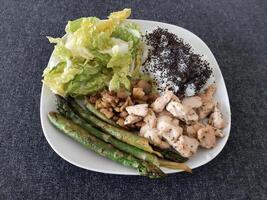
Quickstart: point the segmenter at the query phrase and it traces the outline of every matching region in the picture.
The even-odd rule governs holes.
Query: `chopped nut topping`
[[[113,117],[114,113],[108,109],[104,108],[101,108],[100,111],[101,112],[108,118],[109,118],[109,119]]]
[[[116,123],[120,126],[124,127],[124,121],[126,121],[122,118],[119,118]]]
[[[144,93],[143,88],[133,88],[133,96],[134,98],[142,100],[145,95],[145,91]]]

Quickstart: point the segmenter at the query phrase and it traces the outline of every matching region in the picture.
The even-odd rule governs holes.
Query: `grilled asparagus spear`
[[[82,144],[87,148],[99,154],[112,160],[122,164],[125,166],[134,168],[139,171],[140,175],[147,176],[151,178],[159,178],[165,176],[165,175],[159,168],[154,165],[144,161],[142,161],[130,155],[115,148],[111,145],[106,143],[91,135],[85,130],[71,121],[59,114],[51,111],[48,115],[49,119],[54,126],[73,139]]]

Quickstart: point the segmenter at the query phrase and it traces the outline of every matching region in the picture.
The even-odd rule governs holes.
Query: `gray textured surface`
[[[267,29],[267,0],[221,1],[208,0],[198,1],[120,1],[55,1],[18,1],[0,0],[0,134],[0,199],[122,199],[267,199],[267,141],[266,137],[267,105],[267,41],[266,37]],[[108,175],[87,171],[71,165],[59,157],[50,147],[46,141],[41,128],[39,116],[39,105],[42,71],[46,65],[52,49],[45,36],[61,36],[68,19],[73,19],[83,16],[96,16],[105,17],[110,11],[120,9],[125,7],[131,7],[133,12],[132,18],[155,20],[179,25],[190,30],[202,38],[208,45],[214,53],[223,72],[230,97],[232,112],[232,128],[230,138],[225,148],[219,156],[207,165],[195,170],[192,175],[182,173],[174,174],[163,180],[150,180],[145,177]]]

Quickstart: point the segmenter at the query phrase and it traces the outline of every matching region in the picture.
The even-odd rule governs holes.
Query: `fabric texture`
[[[159,1],[134,1],[130,0],[108,1],[87,0],[75,1],[20,1],[0,0],[0,135],[0,200],[31,199],[72,199],[151,199],[155,200],[180,199],[188,199],[192,200],[201,199],[245,199],[267,199],[267,175],[266,171],[267,163],[267,67],[267,0],[248,0],[222,1],[218,0],[178,1],[165,0]],[[166,179],[150,180],[144,177],[134,176],[107,175],[78,168],[60,158],[52,149],[47,142],[42,131],[39,112],[42,72],[46,65],[53,48],[46,39],[47,35],[55,37],[62,36],[67,21],[84,16],[98,16],[104,19],[110,12],[126,8],[132,8],[132,18],[160,21],[177,25],[188,29],[203,39],[215,55],[224,76],[230,99],[232,115],[232,125],[230,137],[224,149],[212,162],[194,170],[192,174],[181,173],[169,175]]]

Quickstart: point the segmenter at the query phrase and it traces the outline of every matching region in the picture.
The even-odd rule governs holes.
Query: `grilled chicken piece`
[[[160,131],[160,135],[165,139],[167,140],[170,145],[173,145],[178,139],[182,134],[183,130],[181,127],[177,126],[171,126],[173,127],[169,130],[171,131],[166,132]]]
[[[147,130],[151,129],[150,128],[148,124],[144,124],[140,129],[139,133],[141,134],[139,135],[144,137],[145,134]]]
[[[157,129],[161,131],[166,132],[170,131],[173,125],[172,122],[173,118],[169,116],[159,116],[157,120]]]
[[[159,130],[155,129],[149,129],[145,134],[144,136],[150,140],[151,140],[151,142],[160,147],[164,149],[169,148],[170,146],[167,142],[163,141],[159,135]]]
[[[142,117],[132,114],[128,115],[125,119],[124,124],[125,125],[133,124],[142,120]]]
[[[189,126],[186,127],[186,134],[190,137],[197,138],[197,134],[198,130],[205,127],[205,125],[201,123],[197,122],[196,124]]]
[[[200,145],[205,148],[209,149],[214,147],[216,144],[216,140],[215,133],[214,129],[210,126],[209,125],[205,127],[198,130],[197,135],[199,142],[200,140]]]
[[[213,110],[215,105],[215,100],[214,102],[213,96],[215,92],[216,88],[215,85],[210,85],[205,92],[201,94],[199,94],[200,99],[201,97],[202,102],[202,106],[198,108],[198,112],[200,119],[203,119],[207,117]]]
[[[161,111],[163,112],[157,113],[158,118],[159,117],[162,116],[166,116],[173,117],[173,115],[169,112],[166,110]]]
[[[214,132],[216,136],[221,138],[224,137],[224,134],[222,130],[215,128],[214,127]]]
[[[202,101],[200,97],[196,96],[191,96],[193,97],[187,97],[182,100],[182,104],[191,108],[198,108],[202,106]]]
[[[219,109],[217,104],[214,109],[214,112],[210,115],[209,122],[210,125],[218,129],[220,129],[224,128],[225,125],[224,122],[222,115],[222,114]]]
[[[181,104],[181,103],[175,101],[171,101],[167,106],[166,108],[173,116],[185,121],[187,123],[191,123],[197,121],[198,121],[199,118],[195,111],[189,107]]]
[[[166,142],[162,140],[158,130],[155,128],[150,128],[146,123],[145,125],[141,127],[140,131],[140,135],[144,137],[149,139],[151,143],[155,145],[160,147],[161,148],[165,149],[170,147],[170,145]]]
[[[197,139],[182,135],[183,136],[180,136],[177,142],[172,145],[176,151],[177,150],[182,156],[186,157],[189,157],[193,155],[196,152],[199,145],[199,143]]]
[[[156,130],[157,123],[157,119],[155,114],[152,109],[149,109],[148,113],[144,119],[145,125],[142,126],[140,130],[140,134],[144,137],[148,138],[152,143],[162,148],[167,148],[171,146],[166,142],[162,140],[162,135],[161,135],[159,130],[157,128]]]
[[[210,101],[208,100],[213,99],[214,94],[216,90],[216,86],[213,84],[214,85],[210,85],[205,91],[205,92],[198,95],[202,100],[203,101]]]
[[[175,95],[173,94],[171,98],[172,101],[176,101],[180,103],[181,103],[180,99]]]
[[[203,104],[198,110],[199,118],[202,119],[206,118],[209,114],[213,111],[215,104],[214,100],[209,100],[211,101],[207,101],[203,102]]]
[[[166,90],[164,94],[156,99],[152,104],[151,106],[154,111],[158,113],[163,111],[168,102],[170,101],[173,95],[173,92],[168,90]]]
[[[180,119],[184,119],[185,115],[189,112],[189,108],[186,106],[184,106],[180,103],[175,101],[171,101],[166,107],[166,110],[170,112],[173,116],[178,118]]]
[[[151,124],[147,123],[148,121],[149,123],[150,121],[149,116],[147,119],[145,116],[144,121],[147,121],[142,127],[141,127],[139,132],[141,136],[145,137],[146,132],[150,129],[156,128],[153,126],[155,125],[153,121],[152,122]]]
[[[172,122],[174,126],[179,126],[179,120],[175,118],[172,120]]]
[[[196,123],[194,122],[198,121],[199,117],[196,112],[192,109],[190,109],[186,116],[184,118],[186,123],[189,124]]]
[[[183,129],[179,126],[178,126],[176,118],[175,120],[169,116],[160,116],[157,121],[157,129],[160,131],[160,135],[164,138],[172,145],[172,143],[176,142],[178,138],[182,135]]]
[[[148,111],[148,104],[137,104],[139,105],[135,105],[126,107],[126,111],[130,114],[133,114],[138,116],[145,117],[147,115]]]
[[[152,109],[149,109],[147,114],[145,118],[144,117],[144,122],[151,128],[156,128],[157,123],[157,119],[155,114]]]

